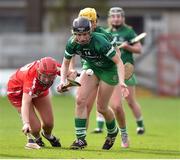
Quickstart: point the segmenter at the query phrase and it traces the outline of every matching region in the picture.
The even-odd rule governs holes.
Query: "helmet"
[[[119,7],[113,7],[111,8],[110,8],[109,12],[109,16],[116,14],[118,14],[124,17],[125,15],[125,13],[123,9]]]
[[[97,22],[97,14],[95,9],[93,8],[85,8],[81,10],[80,9],[79,16],[80,17],[84,17],[91,21],[95,22],[96,20]]]
[[[57,73],[57,64],[56,60],[50,57],[45,57],[41,59],[40,59],[38,67],[38,71],[40,74],[51,75],[56,75]]]
[[[75,19],[74,18],[73,25],[73,33],[77,33],[90,32],[91,28],[91,22],[87,19],[83,17],[79,17]]]

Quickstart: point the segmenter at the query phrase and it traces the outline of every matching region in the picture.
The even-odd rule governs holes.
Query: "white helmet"
[[[111,16],[117,14],[118,14],[124,17],[125,15],[125,13],[123,9],[119,7],[114,7],[110,8],[109,12],[109,16]]]

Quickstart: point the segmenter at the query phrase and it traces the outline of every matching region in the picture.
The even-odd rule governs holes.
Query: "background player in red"
[[[15,72],[10,78],[8,82],[8,98],[12,104],[16,107],[17,111],[20,113],[23,123],[22,131],[26,134],[29,132],[35,137],[35,141],[40,147],[45,145],[40,135],[41,127],[42,129],[41,134],[50,142],[53,147],[61,147],[59,139],[52,135],[52,130],[54,126],[54,119],[53,115],[52,106],[49,94],[49,89],[52,85],[57,75],[60,74],[60,70],[58,70],[58,66],[60,67],[57,62],[57,61],[50,57],[45,57],[39,60],[38,60],[26,65]],[[36,114],[36,110],[39,114],[40,120]]]

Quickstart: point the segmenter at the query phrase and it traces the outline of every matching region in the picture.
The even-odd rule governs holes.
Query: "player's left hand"
[[[121,90],[122,97],[126,98],[129,94],[129,92],[126,84],[122,82],[121,84],[120,82]]]
[[[65,82],[61,81],[59,85],[57,87],[57,91],[61,93],[63,93],[63,89],[62,89],[67,83],[67,79]],[[68,91],[68,90],[67,89],[67,91]]]
[[[31,131],[31,128],[29,122],[27,122],[23,124],[22,131],[25,135]]]

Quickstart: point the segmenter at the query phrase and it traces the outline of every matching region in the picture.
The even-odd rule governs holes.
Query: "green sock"
[[[77,139],[85,139],[86,135],[86,123],[87,119],[85,119],[75,118],[75,125],[76,135]]]
[[[102,130],[104,126],[104,121],[97,121],[97,128]]]
[[[106,120],[106,125],[108,134],[112,135],[116,133],[117,133],[118,127],[117,129],[116,123],[114,118],[112,121],[108,122]]]
[[[127,134],[127,131],[125,126],[124,128],[120,128],[121,136],[123,134]]]
[[[136,122],[138,127],[144,127],[143,120],[139,120],[137,121]]]

